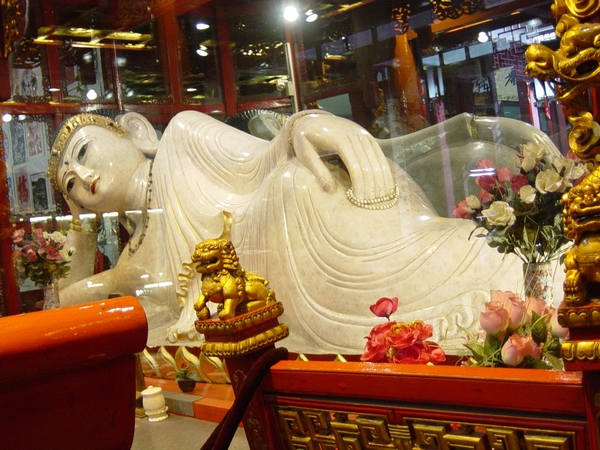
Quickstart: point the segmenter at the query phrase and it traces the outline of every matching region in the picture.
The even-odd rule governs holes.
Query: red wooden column
[[[205,336],[205,341],[202,345],[201,351],[208,356],[224,357],[234,392],[237,396],[250,370],[260,357],[270,350],[275,348],[275,342],[285,338],[290,333],[286,324],[279,324],[278,318],[283,312],[283,306],[279,301],[255,311],[237,316],[229,320],[215,320],[197,321],[195,325],[197,330]],[[273,416],[265,402],[262,386],[258,387],[243,417],[243,425],[249,445],[252,450],[281,448],[281,443],[272,441],[279,435],[278,426],[273,420]]]
[[[588,303],[582,306],[575,306],[567,307],[563,302],[558,309],[558,320],[561,325],[569,328],[569,337],[562,345],[562,355],[566,371],[582,371],[584,393],[585,391],[587,421],[590,430],[589,437],[591,444],[590,448],[600,448],[599,434],[600,428],[600,305],[595,303]]]

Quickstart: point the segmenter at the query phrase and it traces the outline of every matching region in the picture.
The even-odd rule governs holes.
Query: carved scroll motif
[[[424,420],[415,418],[404,418],[405,425],[390,424],[386,416],[366,415],[318,409],[305,409],[280,406],[274,406],[282,431],[282,436],[288,448],[317,449],[331,450],[338,449],[364,450],[373,449],[423,450],[447,450],[451,449],[494,450],[571,450],[575,449],[573,433],[548,430],[502,427],[476,423],[460,423],[445,421]]]

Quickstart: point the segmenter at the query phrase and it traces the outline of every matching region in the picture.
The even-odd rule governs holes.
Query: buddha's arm
[[[93,275],[96,250],[96,245],[97,233],[88,230],[84,230],[83,227],[76,225],[70,229],[67,235],[67,239],[65,244],[65,248],[74,248],[75,251],[71,258],[69,274],[60,284],[61,289],[73,283],[89,277]]]

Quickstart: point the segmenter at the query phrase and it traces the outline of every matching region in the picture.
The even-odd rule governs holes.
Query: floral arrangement
[[[515,253],[524,263],[536,263],[547,262],[561,256],[561,249],[568,241],[563,231],[561,198],[564,192],[584,176],[585,165],[570,158],[559,156],[551,158],[547,147],[542,144],[528,143],[520,146],[520,170],[516,175],[507,167],[495,168],[491,160],[487,159],[479,161],[473,173],[480,174],[474,179],[480,189],[477,195],[471,195],[458,203],[453,212],[454,216],[465,219],[471,219],[476,225],[476,229],[482,228],[485,232],[477,236],[485,237],[488,244],[502,253]]]
[[[541,299],[531,296],[522,299],[510,291],[492,290],[490,302],[485,303],[485,311],[480,314],[480,324],[485,333],[484,337],[470,336],[466,346],[472,353],[466,363],[473,366],[531,368],[547,369],[562,369],[561,348],[561,341],[568,335],[568,329],[562,327],[558,324],[556,310],[548,305]]]
[[[198,375],[195,371],[191,371],[189,365],[183,362],[175,372],[175,381],[184,380],[188,380],[201,381]]]
[[[12,237],[13,243],[16,248],[13,252],[13,257],[20,280],[24,280],[28,278],[40,288],[49,285],[57,279],[65,277],[69,271],[70,258],[74,252],[74,248],[64,249],[66,235],[58,231],[48,233],[39,228],[34,228],[30,238],[26,239],[25,229],[18,229],[13,232]]]
[[[386,317],[388,321],[373,328],[370,335],[366,337],[367,341],[361,361],[372,362],[380,362],[412,364],[423,364],[441,362],[445,360],[445,352],[437,343],[428,340],[432,335],[433,327],[420,321],[415,321],[411,323],[406,323],[391,321],[390,316],[398,309],[398,298],[390,298],[382,297],[374,304],[370,306],[370,310],[378,317]]]

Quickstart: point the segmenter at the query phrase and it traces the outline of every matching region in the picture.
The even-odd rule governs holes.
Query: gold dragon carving
[[[525,55],[527,60],[526,73],[530,76],[554,83],[558,100],[564,108],[565,114],[572,127],[569,136],[569,146],[576,156],[588,163],[590,173],[582,182],[563,196],[565,234],[573,241],[573,246],[567,252],[565,259],[566,277],[564,285],[564,302],[567,307],[581,306],[600,299],[600,126],[593,116],[593,97],[600,84],[600,23],[591,20],[600,13],[600,0],[556,0],[552,6],[552,12],[557,21],[556,34],[561,40],[558,50],[553,50],[541,44],[530,44]]]
[[[239,259],[233,245],[229,240],[232,219],[230,213],[224,212],[224,226],[222,235],[218,238],[205,240],[197,244],[191,258],[193,263],[187,267],[202,275],[201,293],[194,305],[198,320],[204,321],[210,319],[210,313],[207,302],[218,303],[218,316],[220,320],[226,320],[233,319],[236,315],[251,312],[276,302],[275,293],[268,285],[268,281],[260,276],[244,270],[239,263]],[[191,273],[183,278],[190,278],[194,275]]]

